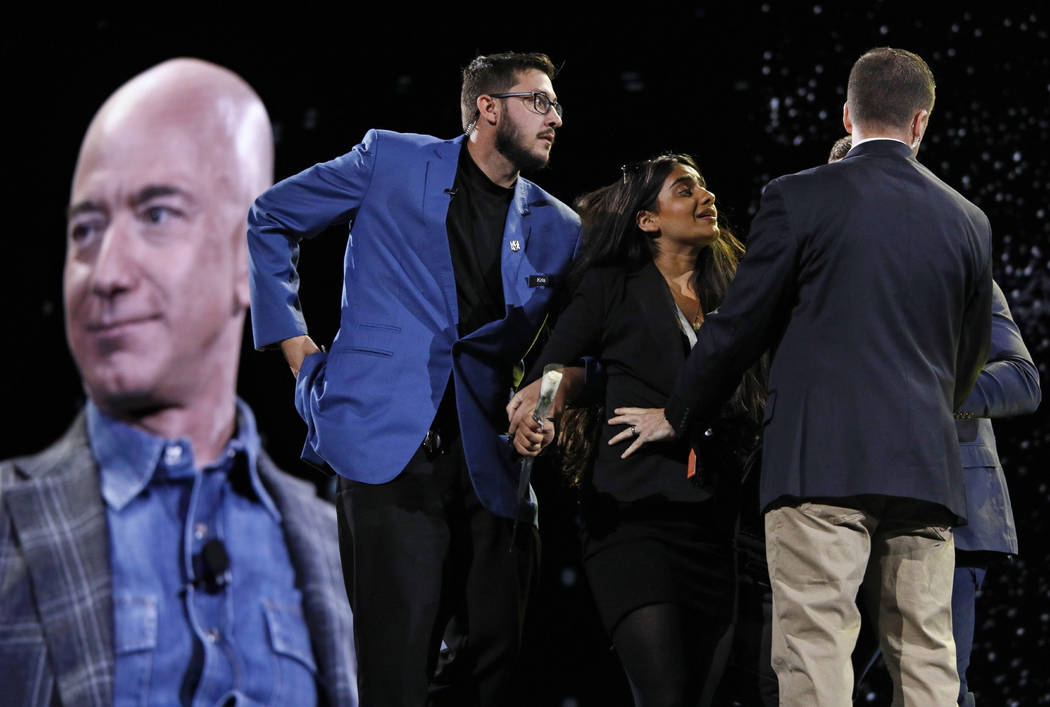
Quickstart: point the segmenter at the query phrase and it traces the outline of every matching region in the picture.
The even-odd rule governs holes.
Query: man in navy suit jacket
[[[993,280],[991,337],[988,359],[965,403],[955,412],[966,490],[967,525],[954,529],[954,542],[956,550],[952,600],[952,623],[960,682],[959,705],[973,707],[976,697],[968,690],[967,673],[974,639],[976,594],[982,584],[988,567],[998,555],[1015,555],[1018,550],[1016,531],[1007,484],[999,459],[991,419],[1007,417],[1034,412],[1041,400],[1038,371],[1013,319],[1005,297],[998,285]],[[828,162],[835,162],[845,157],[852,145],[850,135],[837,141],[832,148]],[[877,647],[867,665],[873,664],[879,653]]]
[[[548,315],[553,283],[571,262],[579,241],[579,220],[569,208],[518,174],[520,170],[545,166],[563,113],[551,83],[555,68],[544,54],[504,54],[478,57],[464,70],[461,100],[464,135],[453,140],[372,130],[349,153],[283,181],[257,200],[248,218],[253,325],[256,347],[280,346],[297,378],[295,401],[308,429],[304,457],[339,473],[340,538],[347,592],[358,619],[355,625],[362,703],[387,706],[424,704],[428,693],[454,704],[508,704],[525,603],[536,556],[533,502],[519,502],[517,469],[505,438],[504,411],[518,366]],[[298,242],[336,223],[352,223],[346,251],[340,330],[326,354],[308,337],[297,294]],[[447,647],[455,653],[450,686],[437,686],[434,677],[441,637],[452,621]],[[526,521],[527,532],[512,530],[517,520]]]
[[[898,49],[880,48],[864,54],[851,69],[843,121],[855,144],[844,160],[775,180],[767,186],[748,241],[748,251],[718,313],[709,316],[664,411],[623,410],[612,422],[634,426],[638,436],[630,447],[683,433],[692,421],[708,420],[745,370],[766,348],[772,348],[763,448],[761,492],[773,602],[772,663],[778,677],[781,705],[849,704],[853,682],[850,659],[861,621],[854,599],[861,588],[877,616],[877,631],[895,687],[894,704],[951,705],[958,695],[950,606],[954,554],[950,527],[965,522],[966,504],[953,412],[966,398],[987,356],[991,318],[991,231],[985,214],[914,160],[934,101],[933,75],[919,56]]]

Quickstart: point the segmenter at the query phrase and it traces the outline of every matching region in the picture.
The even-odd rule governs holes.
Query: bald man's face
[[[69,343],[89,396],[106,411],[127,412],[187,404],[207,385],[216,365],[238,355],[243,314],[247,304],[246,275],[239,243],[243,241],[247,206],[235,180],[236,160],[221,130],[196,116],[192,106],[174,106],[158,115],[132,112],[96,121],[85,140],[72,187],[64,278],[65,319]]]

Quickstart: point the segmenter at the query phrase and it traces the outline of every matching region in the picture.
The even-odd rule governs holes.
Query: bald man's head
[[[244,312],[249,302],[244,220],[253,199],[272,184],[273,147],[270,121],[259,97],[242,79],[226,69],[195,59],[175,59],[159,65],[131,79],[105,102],[91,123],[83,141],[72,184],[64,284],[67,334],[88,393],[102,408],[118,413],[188,404],[209,385],[234,385]]]
[[[82,144],[74,179],[74,189],[85,171],[93,168],[100,157],[110,157],[114,139],[129,131],[154,150],[161,140],[177,140],[194,152],[198,164],[221,171],[220,181],[234,189],[228,196],[246,202],[245,211],[255,197],[272,185],[273,167],[272,131],[266,110],[258,96],[244,80],[227,69],[201,60],[183,58],[166,61],[134,77],[108,98],[92,120]]]

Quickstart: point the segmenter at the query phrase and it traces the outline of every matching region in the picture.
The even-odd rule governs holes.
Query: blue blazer
[[[968,525],[955,529],[956,549],[970,551],[991,551],[1016,554],[1018,549],[1013,513],[1005,477],[998,457],[991,419],[1034,412],[1041,400],[1039,374],[1013,320],[1005,298],[997,284],[993,287],[991,344],[988,362],[982,370],[973,391],[957,412],[973,415],[976,419],[963,419],[956,422],[959,438],[966,493]]]
[[[580,222],[572,209],[520,176],[504,227],[501,255],[505,316],[459,338],[456,287],[445,224],[463,136],[453,140],[373,130],[351,152],[280,182],[257,199],[247,219],[254,342],[259,349],[307,332],[298,297],[297,263],[299,242],[336,223],[351,223],[345,254],[340,327],[328,353],[312,354],[305,359],[296,384],[295,405],[308,427],[303,459],[328,465],[340,475],[363,483],[385,483],[399,474],[423,440],[433,420],[450,375],[454,382],[463,445],[469,473],[481,503],[489,510],[504,517],[518,517],[517,466],[504,436],[507,424],[504,409],[514,383],[513,372],[530,347],[545,320],[551,301],[550,278],[529,278],[534,275],[561,275],[574,257],[580,238]]]

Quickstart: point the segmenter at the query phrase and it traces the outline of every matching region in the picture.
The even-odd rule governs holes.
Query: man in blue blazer
[[[991,231],[986,215],[915,160],[934,100],[933,74],[919,56],[899,49],[878,48],[860,57],[851,70],[843,121],[855,144],[843,160],[774,180],[766,188],[740,267],[718,313],[708,317],[664,411],[625,410],[610,422],[633,426],[638,444],[684,433],[690,423],[708,420],[745,370],[767,347],[772,349],[764,432],[761,502],[765,515],[766,549],[773,595],[772,663],[778,678],[781,705],[849,704],[853,683],[850,659],[861,621],[855,600],[860,588],[878,616],[877,630],[894,686],[894,704],[953,704],[959,689],[951,630],[950,597],[954,558],[951,528],[966,521],[966,505],[953,412],[966,399],[987,356],[991,318]],[[632,437],[631,426],[614,441]]]
[[[1041,401],[1038,371],[1012,317],[1005,298],[998,285],[993,285],[991,346],[988,359],[968,399],[956,412],[956,426],[958,432],[967,499],[968,524],[955,530],[956,564],[952,597],[952,619],[961,689],[959,705],[974,705],[974,696],[968,689],[966,674],[973,645],[976,595],[991,561],[999,554],[1014,555],[1018,550],[1016,532],[1007,485],[999,459],[991,419],[1032,413]]]
[[[349,153],[281,182],[257,200],[248,218],[254,336],[257,348],[281,347],[296,377],[295,403],[308,428],[303,457],[338,472],[340,533],[346,588],[354,613],[362,704],[423,705],[428,693],[456,704],[510,704],[512,672],[536,550],[534,504],[517,499],[518,471],[505,438],[505,408],[517,368],[546,319],[555,282],[574,257],[580,234],[579,220],[569,208],[518,174],[545,165],[563,112],[551,83],[555,69],[546,55],[507,53],[478,57],[464,70],[461,103],[465,135],[452,140],[372,130]],[[297,294],[296,264],[300,241],[335,223],[351,223],[346,251],[340,330],[326,353],[309,338]],[[433,679],[441,638],[451,620],[448,648],[456,653],[451,686],[438,686]],[[530,530],[513,531],[518,519]]]

